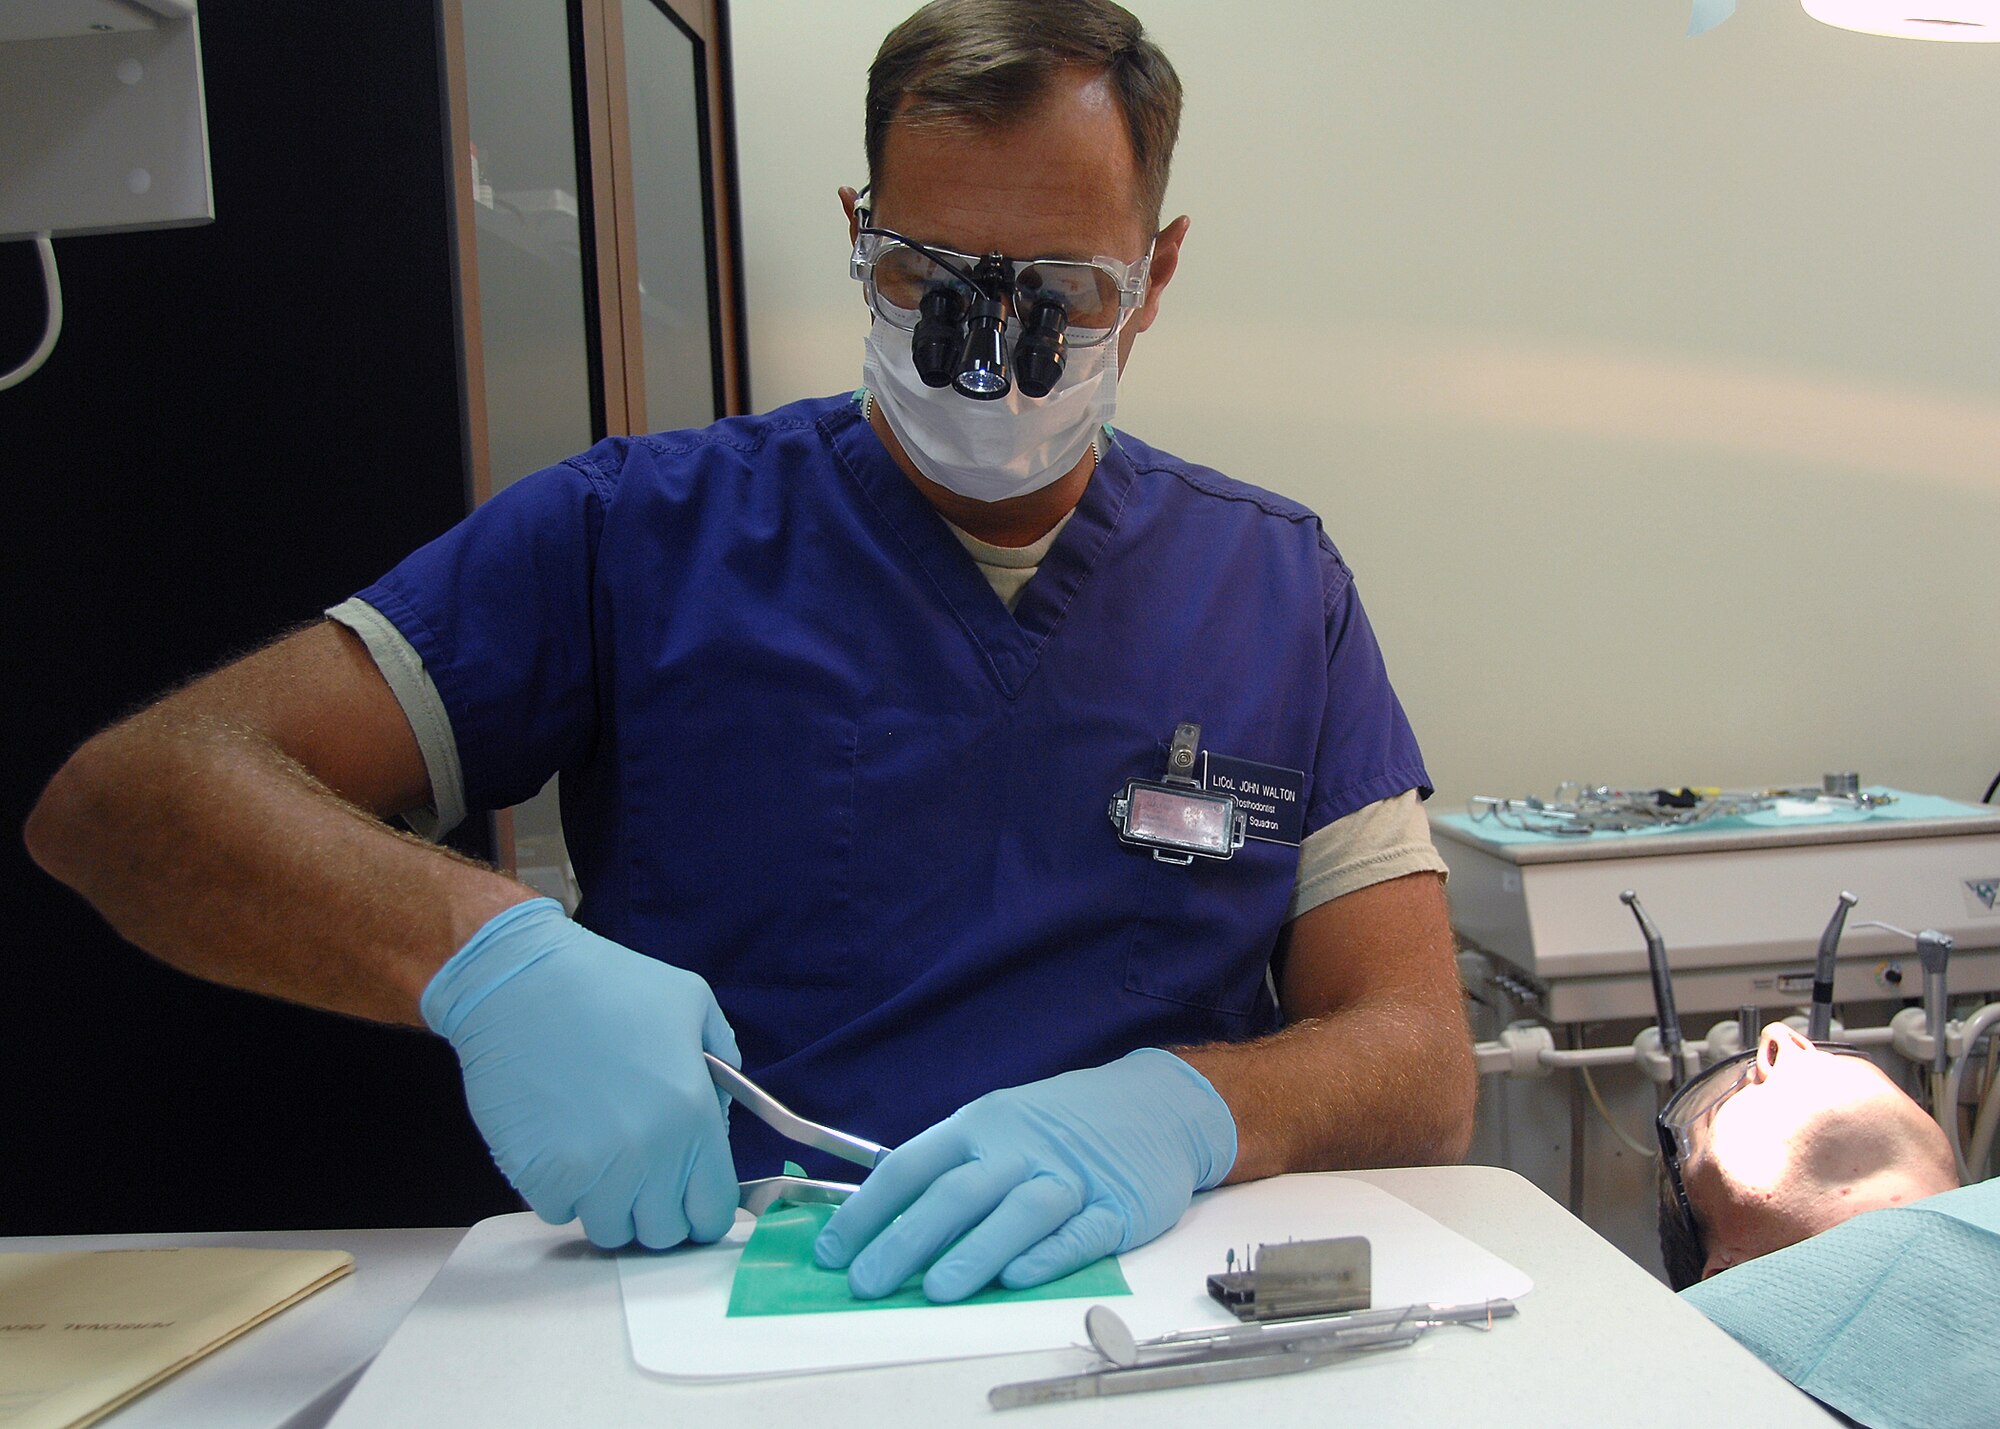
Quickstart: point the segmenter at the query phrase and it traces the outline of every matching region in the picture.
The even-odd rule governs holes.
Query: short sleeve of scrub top
[[[531,797],[593,738],[597,717],[594,665],[595,634],[591,575],[595,542],[610,493],[609,481],[587,457],[550,468],[510,485],[331,614],[360,633],[380,665],[397,632],[414,652],[437,700],[435,708],[405,671],[398,693],[423,745],[432,775],[436,822],[445,828],[467,809],[502,809]],[[424,731],[444,718],[459,774],[457,790],[439,783],[441,760]],[[359,605],[379,613],[394,629],[371,640]],[[399,679],[385,668],[393,689]]]
[[[1337,571],[1327,597],[1328,695],[1318,741],[1316,774],[1305,813],[1304,828],[1308,835],[1378,801],[1415,789],[1425,799],[1432,791],[1413,732],[1390,681],[1382,653],[1346,565],[1321,538],[1327,556]]]

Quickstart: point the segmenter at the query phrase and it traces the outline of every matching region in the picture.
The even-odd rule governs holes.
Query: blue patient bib
[[[1987,1181],[1900,1207],[1864,1213],[1803,1242],[1739,1265],[1680,1293],[1799,1388],[1873,1429],[1991,1429],[2000,1423],[2000,1181]]]

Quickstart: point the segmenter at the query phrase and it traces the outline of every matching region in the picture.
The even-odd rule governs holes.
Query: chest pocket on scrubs
[[[1230,1019],[1204,1034],[1242,1037],[1262,1033],[1271,1021],[1271,1003],[1264,987],[1269,961],[1296,876],[1298,848],[1251,839],[1228,860],[1198,859],[1186,866],[1163,863],[1138,850],[1119,847],[1120,855],[1144,860],[1146,867],[1139,915],[1134,921],[1125,961],[1125,988],[1132,992]],[[1106,820],[1105,837],[1116,843],[1115,831]]]

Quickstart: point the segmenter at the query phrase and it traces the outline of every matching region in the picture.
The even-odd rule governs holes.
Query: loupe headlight
[[[1011,384],[1006,369],[1003,299],[1007,296],[1011,278],[1006,263],[996,254],[981,260],[971,276],[977,294],[971,308],[961,360],[951,385],[962,395],[977,400],[995,400],[1005,396]]]

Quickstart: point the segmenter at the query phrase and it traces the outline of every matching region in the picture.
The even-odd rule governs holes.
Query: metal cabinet
[[[704,425],[748,402],[730,138],[725,20],[717,0],[446,0],[442,10],[470,490],[475,501],[605,435]],[[495,818],[498,860],[573,908],[579,894],[563,848],[554,781],[533,800]]]
[[[201,39],[217,217],[195,228],[58,239],[66,314],[61,342],[33,379],[0,395],[0,465],[11,481],[0,578],[13,619],[0,643],[18,681],[11,759],[0,761],[0,816],[14,830],[69,749],[126,709],[335,605],[462,516],[497,484],[609,434],[701,419],[745,405],[723,18],[719,5],[645,0],[391,0],[334,7],[312,0],[203,0]],[[0,1127],[20,1154],[0,1159],[0,1234],[464,1223],[517,1206],[466,1114],[455,1056],[443,1041],[209,986],[147,958],[29,860],[18,836],[0,841],[12,957],[0,1022]],[[0,346],[42,329],[41,284],[27,245],[0,244]],[[475,819],[453,838],[469,854],[511,856],[504,842]]]

